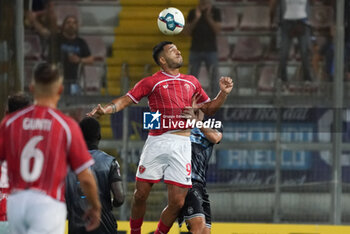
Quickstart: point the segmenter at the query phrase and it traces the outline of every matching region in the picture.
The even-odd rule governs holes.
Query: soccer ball
[[[183,15],[181,11],[176,8],[170,7],[161,11],[158,17],[157,24],[158,22],[158,27],[161,32],[166,35],[175,35],[181,32],[182,31],[185,24],[185,20]]]

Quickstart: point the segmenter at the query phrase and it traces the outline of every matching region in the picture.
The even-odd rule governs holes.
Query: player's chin
[[[182,67],[183,63],[182,57],[179,62],[175,64],[175,68],[179,68]]]

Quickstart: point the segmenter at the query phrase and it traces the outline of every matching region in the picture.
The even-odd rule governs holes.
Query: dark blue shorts
[[[179,214],[178,219],[179,226],[181,226],[184,221],[189,220],[196,217],[205,217],[206,227],[211,228],[211,216],[209,196],[206,189],[203,184],[199,183],[193,181],[192,188],[189,190],[185,200],[185,203],[182,209]]]

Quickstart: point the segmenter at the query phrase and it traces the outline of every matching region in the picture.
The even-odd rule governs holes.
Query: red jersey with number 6
[[[88,151],[79,126],[74,120],[55,109],[34,105],[13,113],[5,117],[0,126],[0,161],[7,160],[9,183],[11,193],[27,189],[32,189],[41,191],[57,200],[64,201],[65,179],[69,165],[76,174],[77,174],[92,165],[94,162]]]

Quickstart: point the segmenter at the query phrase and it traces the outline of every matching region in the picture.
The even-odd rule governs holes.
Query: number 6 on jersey
[[[39,178],[41,174],[44,160],[44,156],[42,151],[40,149],[36,148],[35,148],[38,143],[42,140],[43,140],[43,136],[33,136],[28,142],[23,149],[20,160],[20,170],[21,176],[25,182],[33,182]],[[32,170],[30,165],[31,159],[32,157],[34,161],[33,163]]]

